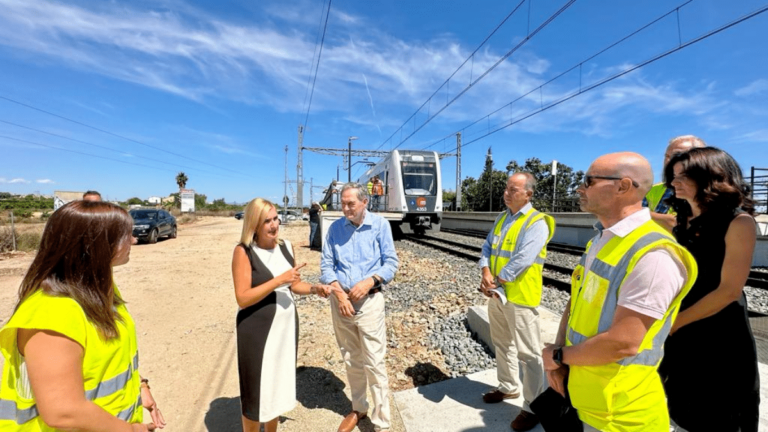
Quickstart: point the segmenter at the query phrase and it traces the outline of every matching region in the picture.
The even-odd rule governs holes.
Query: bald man
[[[643,206],[650,208],[652,219],[671,232],[672,228],[676,225],[676,212],[668,205],[664,201],[673,195],[673,190],[666,187],[664,180],[662,178],[662,182],[654,185],[646,195],[643,201]],[[672,157],[678,154],[686,152],[692,148],[705,147],[707,146],[703,140],[693,135],[684,135],[673,138],[669,142],[665,154],[663,167],[665,168]]]
[[[679,309],[681,301],[695,281],[697,269],[694,259],[666,230],[652,220],[648,209],[642,206],[643,198],[651,188],[653,176],[649,162],[637,153],[615,153],[602,156],[594,161],[588,170],[584,182],[577,190],[582,210],[595,214],[599,220],[595,227],[599,232],[588,244],[585,253],[572,278],[572,297],[565,309],[555,343],[547,346],[543,352],[544,366],[551,387],[565,396],[564,379],[568,376],[567,389],[586,431],[669,432],[670,423],[664,390],[657,372],[663,353],[663,344]]]

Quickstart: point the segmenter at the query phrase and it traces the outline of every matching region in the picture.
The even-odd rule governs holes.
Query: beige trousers
[[[338,303],[335,296],[331,296],[332,319],[336,337],[346,368],[351,394],[353,410],[363,413],[368,412],[369,406],[366,396],[366,389],[370,390],[373,408],[369,415],[376,431],[390,428],[389,390],[385,359],[386,351],[386,326],[383,294],[380,292],[353,303],[357,314],[349,318],[341,315],[338,310]]]
[[[491,334],[496,353],[497,367],[498,389],[504,393],[517,393],[520,389],[520,365],[522,365],[522,392],[524,399],[523,410],[530,412],[530,403],[548,387],[543,367],[542,352],[542,347],[540,339],[540,317],[536,308],[519,306],[509,302],[505,305],[498,298],[490,298],[488,305],[488,311]]]

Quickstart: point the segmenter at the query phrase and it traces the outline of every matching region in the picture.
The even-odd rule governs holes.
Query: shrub
[[[17,244],[18,242],[18,234],[16,230],[12,231],[10,227],[0,227],[0,252],[7,252],[13,250],[13,235],[15,234],[17,238]]]
[[[17,238],[17,250],[26,252],[35,251],[39,248],[41,241],[42,233],[38,232],[27,232],[20,234]]]
[[[198,219],[197,218],[194,214],[191,214],[187,213],[177,218],[177,223],[180,224],[186,224],[194,222]]]

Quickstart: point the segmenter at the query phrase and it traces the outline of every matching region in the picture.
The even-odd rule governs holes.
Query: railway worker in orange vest
[[[373,177],[368,180],[366,186],[369,198],[372,194],[373,190],[374,179]],[[368,205],[368,210],[371,211],[373,206],[372,205],[372,200]]]
[[[383,187],[383,183],[378,175],[373,177],[372,194],[371,193],[372,202],[371,207],[373,211],[380,211],[380,197],[384,194]]]
[[[479,264],[482,270],[480,290],[489,297],[488,308],[491,334],[497,361],[498,387],[482,396],[485,403],[495,403],[520,396],[519,362],[523,364],[522,391],[524,399],[523,409],[510,426],[517,431],[528,431],[540,423],[530,409],[530,404],[547,386],[541,354],[539,314],[537,310],[542,297],[542,271],[546,253],[546,246],[555,231],[555,219],[534,209],[530,203],[536,184],[535,178],[530,173],[515,173],[508,178],[503,198],[508,209],[499,215],[483,246]]]
[[[663,345],[677,315],[682,300],[689,291],[697,275],[696,262],[688,251],[675,241],[674,237],[652,220],[648,209],[642,208],[642,200],[652,185],[653,175],[649,162],[637,153],[626,152],[604,155],[595,160],[587,171],[584,182],[578,189],[581,209],[597,216],[597,234],[588,244],[584,255],[572,274],[572,294],[563,314],[555,344],[547,346],[542,354],[550,386],[564,396],[567,391],[586,432],[669,432],[670,424],[664,389],[657,370],[663,356]]]
[[[674,190],[667,188],[662,178],[662,182],[654,185],[646,195],[643,201],[643,206],[649,208],[651,212],[651,218],[669,231],[677,224],[676,213],[674,210],[665,200],[673,195]],[[682,135],[674,138],[670,140],[665,152],[664,161],[664,170],[672,157],[678,154],[686,152],[693,148],[707,147],[706,143],[701,139],[692,135]]]

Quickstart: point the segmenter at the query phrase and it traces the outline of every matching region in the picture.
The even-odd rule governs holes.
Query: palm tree
[[[179,187],[180,192],[182,191],[181,190],[185,188],[188,178],[184,172],[179,172],[175,178],[176,182]]]

